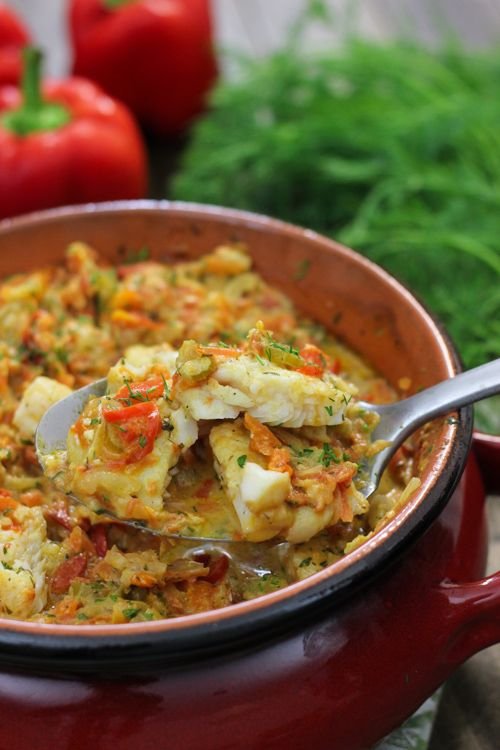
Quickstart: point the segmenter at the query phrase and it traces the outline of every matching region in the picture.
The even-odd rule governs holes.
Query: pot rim
[[[168,649],[172,653],[194,653],[203,642],[207,650],[265,629],[269,632],[278,624],[297,616],[312,606],[325,605],[334,592],[337,602],[368,582],[422,532],[438,514],[451,495],[464,469],[472,434],[472,406],[460,409],[457,422],[446,425],[440,449],[429,473],[402,510],[370,539],[347,556],[310,577],[258,598],[207,612],[151,622],[113,625],[57,625],[0,618],[0,654],[23,660],[37,655],[43,658],[56,654],[72,659],[88,658],[90,649],[94,656],[122,660],[135,654],[143,661],[148,655],[152,658]],[[138,213],[163,213],[182,218],[218,218],[230,225],[245,225],[270,232],[297,236],[298,231],[309,243],[317,243],[366,268],[382,283],[395,289],[418,314],[438,342],[448,374],[452,376],[460,370],[460,361],[451,341],[441,325],[419,300],[400,282],[379,266],[352,250],[316,232],[252,212],[201,204],[172,201],[138,200],[71,206],[38,212],[0,222],[0,245],[2,235],[30,225],[42,225],[82,215],[113,215],[124,211]]]

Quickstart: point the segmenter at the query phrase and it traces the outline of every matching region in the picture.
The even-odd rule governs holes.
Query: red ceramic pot
[[[464,474],[472,428],[471,408],[460,410],[457,420],[436,420],[427,431],[427,454],[421,458],[421,486],[403,510],[367,543],[326,570],[276,593],[217,611],[160,622],[86,627],[45,625],[4,620],[0,624],[0,748],[83,750],[171,748],[175,750],[293,749],[366,749],[406,718],[465,658],[500,639],[500,576],[482,579],[486,549],[483,487],[472,457]],[[259,272],[294,298],[295,302],[357,349],[394,383],[409,375],[415,390],[453,375],[459,365],[450,343],[430,316],[401,285],[367,260],[316,234],[243,212],[182,204],[134,203],[60,210],[5,223],[0,229],[0,274],[58,261],[67,242],[78,239],[92,243],[111,260],[126,250],[149,245],[155,258],[197,256],[223,241],[238,240],[247,243]]]
[[[476,430],[473,435],[475,452],[481,467],[481,471],[487,491],[493,493],[500,494],[500,436],[484,433]]]

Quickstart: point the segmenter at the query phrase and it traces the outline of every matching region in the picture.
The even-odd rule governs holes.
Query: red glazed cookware
[[[481,471],[487,490],[492,493],[500,494],[500,436],[476,431],[473,434],[475,451],[481,466]]]
[[[482,485],[474,459],[467,459],[472,427],[471,409],[463,409],[456,420],[437,420],[426,432],[425,450],[421,440],[421,486],[404,509],[366,544],[321,573],[273,594],[217,611],[165,621],[115,626],[57,626],[1,620],[0,644],[0,747],[82,750],[147,750],[157,748],[220,750],[273,748],[358,750],[368,748],[407,717],[465,658],[500,639],[500,576],[483,579],[486,544]],[[139,202],[72,208],[30,216],[0,225],[0,274],[59,262],[65,245],[74,240],[88,241],[110,260],[148,244],[155,258],[171,260],[199,255],[221,242],[245,241],[258,269],[270,283],[280,286],[301,308],[334,331],[375,366],[396,386],[401,378],[411,378],[413,391],[453,375],[458,366],[454,351],[437,324],[403,287],[363,257],[311,232],[243,212],[185,204]]]

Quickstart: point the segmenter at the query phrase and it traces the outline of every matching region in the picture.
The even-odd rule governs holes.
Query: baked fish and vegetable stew
[[[219,608],[272,592],[327,567],[359,545],[400,508],[415,488],[413,448],[407,443],[396,453],[376,493],[367,500],[361,491],[360,461],[383,447],[370,438],[378,415],[362,411],[357,401],[387,402],[396,399],[395,391],[364,361],[295,309],[291,301],[252,270],[252,261],[243,246],[220,245],[197,260],[171,265],[140,258],[113,268],[100,260],[95,250],[80,242],[69,245],[63,264],[3,279],[0,291],[0,616],[42,622],[89,625],[157,620]],[[48,408],[76,389],[107,376],[107,394],[91,398],[69,431],[66,448],[47,456],[43,473],[33,445],[37,425]],[[166,534],[235,540],[228,544],[173,537]],[[158,531],[155,535],[123,523],[124,518]]]

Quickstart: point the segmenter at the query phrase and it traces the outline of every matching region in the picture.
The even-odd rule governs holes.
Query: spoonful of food
[[[379,406],[357,400],[355,388],[326,369],[305,367],[300,352],[274,341],[270,334],[259,327],[250,332],[246,345],[239,349],[184,342],[178,353],[165,346],[149,347],[146,364],[132,363],[123,357],[106,378],[80,389],[52,406],[40,420],[35,439],[37,455],[46,475],[53,478],[59,488],[91,510],[158,534],[181,539],[262,542],[276,537],[292,543],[306,541],[338,521],[347,521],[368,511],[368,499],[375,490],[392,455],[407,437],[425,422],[500,391],[500,359],[461,374],[399,402]]]

